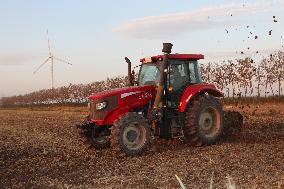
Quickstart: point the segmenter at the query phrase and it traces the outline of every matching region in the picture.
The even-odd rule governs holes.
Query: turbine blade
[[[51,51],[51,46],[50,42],[48,28],[46,32],[47,34],[48,42],[49,56],[51,57],[52,56]]]
[[[51,57],[48,57],[35,71],[32,73],[34,74],[45,64],[48,62]]]
[[[65,63],[71,65],[73,65],[71,63],[62,59],[55,57],[53,57],[54,59]]]

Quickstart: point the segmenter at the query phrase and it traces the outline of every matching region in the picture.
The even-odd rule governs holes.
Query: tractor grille
[[[112,110],[117,107],[118,102],[117,97],[117,95],[114,96],[106,97],[102,99],[94,100],[90,102],[91,107],[90,108],[90,115],[91,119],[96,120],[103,120],[103,119],[107,112],[110,112],[108,111]],[[107,101],[107,107],[101,110],[96,110],[96,104],[104,101]]]

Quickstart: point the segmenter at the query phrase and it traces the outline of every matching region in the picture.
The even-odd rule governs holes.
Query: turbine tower
[[[54,56],[53,55],[51,51],[51,46],[49,37],[48,30],[46,31],[48,39],[48,44],[49,56],[36,70],[32,73],[34,74],[43,66],[48,63],[51,63],[51,86],[53,90],[54,86],[54,67],[53,69],[54,60],[56,60],[60,62],[66,63],[67,64],[72,65],[71,63],[67,61],[60,58],[58,58]]]

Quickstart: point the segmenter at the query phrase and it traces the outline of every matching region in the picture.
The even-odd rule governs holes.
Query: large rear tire
[[[186,143],[190,143],[196,146],[215,144],[219,140],[222,135],[224,127],[223,121],[224,119],[224,114],[222,106],[219,100],[209,95],[203,95],[205,96],[200,96],[195,99],[188,108],[185,114],[184,139]]]
[[[134,112],[130,112],[123,115],[117,120],[115,121],[113,126],[111,128],[111,138],[110,136],[112,146],[114,150],[118,151],[122,151],[127,155],[133,156],[137,155],[141,155],[147,152],[151,144],[152,140],[152,135],[150,126],[146,118],[145,118],[141,115]]]

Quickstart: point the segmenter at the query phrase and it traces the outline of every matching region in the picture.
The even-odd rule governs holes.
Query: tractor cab
[[[176,84],[183,84],[179,82],[194,83],[198,83],[202,82],[200,73],[199,71],[198,60],[204,58],[204,56],[200,54],[171,54],[167,57],[169,57],[167,70],[166,70],[168,77],[173,83],[168,83],[173,85]],[[163,59],[163,55],[157,55],[159,56],[155,56],[141,59],[140,61],[142,64],[140,69],[138,81],[139,85],[156,84],[159,82],[159,77],[162,70],[161,66]],[[181,80],[180,82],[172,80],[178,76]]]
[[[202,83],[202,81],[198,64],[198,60],[204,58],[204,56],[200,54],[168,54],[167,68],[163,71],[165,71],[164,85],[166,99],[169,106],[177,106],[179,102],[178,100],[185,87],[189,85],[195,84]],[[160,76],[163,70],[162,66],[163,60],[163,55],[157,55],[159,56],[154,56],[141,59],[140,61],[142,64],[140,68],[138,79],[138,86],[149,85],[153,85],[158,86],[159,84]]]

